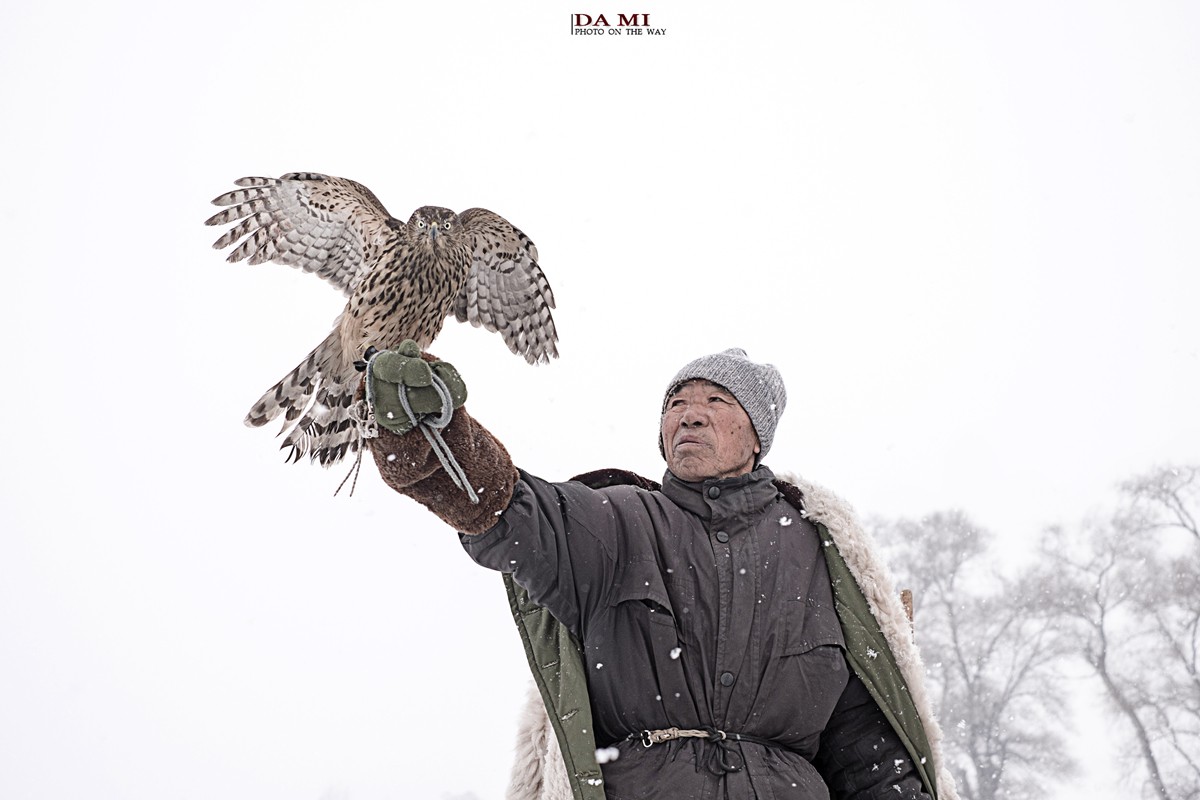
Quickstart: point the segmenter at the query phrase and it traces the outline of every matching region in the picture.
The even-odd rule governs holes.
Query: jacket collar
[[[760,466],[749,473],[731,478],[710,479],[700,482],[683,481],[668,470],[664,473],[661,492],[684,509],[705,519],[712,519],[715,509],[720,509],[717,514],[734,512],[745,514],[752,514],[764,508],[777,497],[778,491],[773,483],[775,476],[767,466]]]

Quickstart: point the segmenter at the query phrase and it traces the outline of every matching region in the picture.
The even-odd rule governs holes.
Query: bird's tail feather
[[[292,448],[287,460],[298,461],[305,456],[327,468],[358,449],[360,433],[350,411],[358,381],[358,373],[344,365],[338,329],[336,328],[293,370],[265,393],[248,412],[245,422],[250,427],[260,427],[283,414],[284,421],[280,433],[287,435],[280,449]]]

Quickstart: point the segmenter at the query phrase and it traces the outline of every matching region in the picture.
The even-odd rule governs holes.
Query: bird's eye
[[[417,222],[417,226],[422,229],[426,227],[426,223],[422,220],[419,219]]]
[[[452,227],[452,223],[448,220],[443,223],[443,227],[445,231],[449,231]]]

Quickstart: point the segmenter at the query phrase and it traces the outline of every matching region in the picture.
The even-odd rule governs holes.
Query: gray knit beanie
[[[667,399],[683,384],[692,380],[705,380],[723,387],[735,397],[748,415],[758,437],[760,448],[759,461],[766,456],[772,444],[776,427],[786,405],[786,391],[780,372],[772,364],[760,364],[749,360],[745,351],[739,348],[731,348],[719,353],[701,357],[685,365],[672,379],[664,396],[662,413],[665,417]],[[660,435],[660,452],[662,444]]]

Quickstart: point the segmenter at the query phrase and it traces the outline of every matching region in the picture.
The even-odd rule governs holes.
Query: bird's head
[[[461,226],[457,214],[450,209],[433,206],[424,206],[413,212],[408,224],[408,230],[413,239],[422,243],[428,242],[430,246],[436,246],[439,242],[452,241],[457,237]]]

